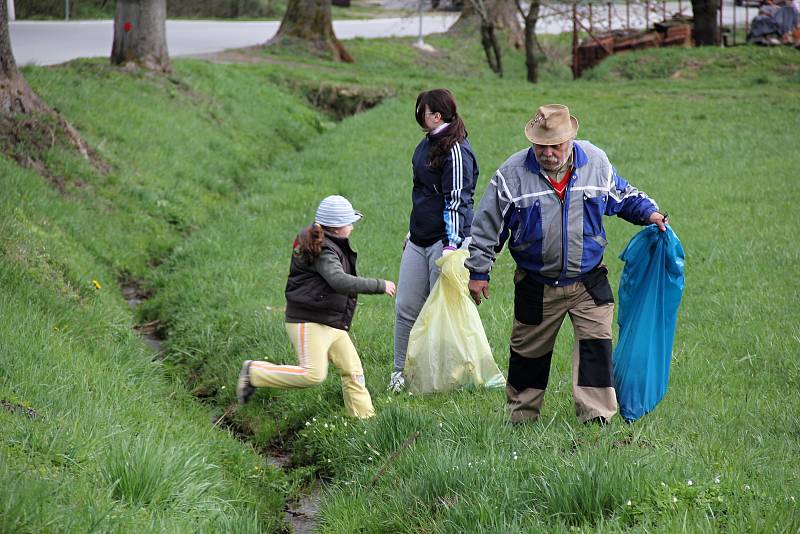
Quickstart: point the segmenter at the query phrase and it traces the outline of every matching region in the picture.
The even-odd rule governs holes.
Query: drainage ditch
[[[302,84],[290,84],[290,89],[305,96],[308,102],[331,118],[337,121],[375,107],[385,99],[396,95],[396,90],[386,87],[368,87],[353,85],[326,83],[312,83]],[[298,497],[287,503],[284,512],[284,519],[294,533],[302,534],[314,532],[318,524],[319,504],[323,483],[320,479],[316,479],[305,487]],[[162,356],[167,335],[166,329],[159,319],[135,325],[134,330],[153,352],[156,359]],[[125,275],[119,283],[124,298],[133,311],[152,296],[152,291],[148,290],[138,280]],[[296,467],[292,463],[287,447],[281,444],[261,453],[267,463],[280,469],[289,476]],[[221,415],[212,417],[211,424],[215,427],[225,428],[243,442],[249,442],[249,436],[245,429],[239,428],[231,416],[239,406],[234,405],[226,408]],[[192,392],[198,400],[203,398],[203,391]]]
[[[287,502],[284,512],[284,518],[294,534],[310,534],[316,531],[322,482],[316,478],[313,483],[306,487],[297,498]],[[156,358],[164,352],[163,344],[166,340],[166,330],[158,319],[136,325],[132,328],[153,352]],[[145,289],[139,281],[126,276],[119,282],[123,297],[133,311],[153,294]],[[287,449],[275,447],[261,453],[267,463],[281,470],[288,475],[294,468]],[[238,406],[234,405],[227,408],[221,415],[212,417],[211,424],[216,428],[223,428],[232,432],[239,439],[247,443],[248,435],[233,422],[230,416]],[[4,401],[2,407],[10,411],[19,408]]]
[[[347,85],[323,82],[319,84],[308,83],[294,88],[296,92],[303,94],[309,103],[337,121],[370,109],[378,105],[385,99],[396,95],[395,90],[385,87],[369,87],[354,85]]]

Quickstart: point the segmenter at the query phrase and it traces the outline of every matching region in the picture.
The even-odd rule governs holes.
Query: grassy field
[[[0,425],[0,532],[88,531],[259,531],[277,529],[291,481],[252,449],[211,427],[208,410],[197,403],[132,332],[135,316],[122,299],[118,283],[131,279],[145,280],[152,267],[171,255],[174,248],[213,219],[217,209],[234,201],[279,153],[295,151],[307,139],[317,135],[323,118],[298,99],[272,86],[263,86],[255,74],[235,69],[215,69],[199,62],[183,71],[181,81],[128,76],[97,62],[78,62],[65,67],[24,72],[36,91],[70,118],[111,168],[106,175],[95,175],[84,161],[53,148],[46,158],[50,172],[65,179],[65,195],[50,188],[40,176],[1,159],[3,187],[0,214],[0,277],[4,289],[0,298]]]
[[[322,531],[512,532],[527,531],[798,531],[798,481],[800,313],[796,312],[798,249],[792,245],[792,209],[800,199],[791,170],[800,164],[796,141],[800,108],[800,55],[790,49],[656,50],[613,58],[581,82],[567,81],[563,65],[546,64],[540,86],[525,84],[521,57],[508,53],[506,79],[498,80],[484,67],[479,47],[434,36],[435,56],[421,56],[403,39],[346,42],[358,62],[348,66],[290,54],[258,55],[244,66],[180,60],[171,80],[126,75],[93,61],[24,72],[35,89],[73,122],[113,169],[97,176],[83,162],[54,150],[48,163],[68,184],[66,196],[51,190],[37,176],[4,160],[0,242],[1,310],[0,351],[0,531],[147,530],[269,531],[278,528],[280,510],[301,476],[326,478],[319,526]],[[657,409],[631,428],[618,421],[603,430],[578,424],[571,407],[569,365],[572,338],[566,327],[559,337],[541,423],[511,428],[505,421],[503,392],[493,390],[426,396],[391,396],[383,392],[391,366],[393,301],[377,296],[362,297],[353,330],[379,416],[367,422],[345,420],[337,373],[315,390],[258,392],[249,406],[235,410],[234,384],[244,358],[295,361],[282,325],[283,290],[293,234],[312,219],[317,201],[327,194],[345,194],[366,216],[353,233],[362,275],[396,279],[409,208],[411,151],[421,135],[412,115],[417,90],[447,85],[456,95],[482,170],[476,197],[505,156],[525,146],[522,126],[540,103],[565,102],[581,122],[580,136],[604,148],[621,173],[667,210],[687,253],[686,289],[679,319],[669,394]],[[504,252],[495,268],[491,299],[479,308],[496,360],[505,370],[511,321],[511,259]],[[303,100],[322,84],[357,87],[393,96],[366,112],[336,123]],[[154,360],[130,331],[133,323],[159,319],[169,334],[163,357]],[[606,258],[614,287],[622,265],[617,256],[638,229],[620,220],[607,220],[610,243]],[[289,476],[270,467],[253,451],[286,446],[301,469]],[[128,277],[139,280],[154,296],[135,311],[128,309],[115,285]],[[208,422],[226,411],[225,424],[247,435],[248,446]],[[415,431],[420,437],[381,468]]]

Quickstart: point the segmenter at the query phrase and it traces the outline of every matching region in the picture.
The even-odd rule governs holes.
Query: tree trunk
[[[517,49],[521,49],[523,45],[522,28],[518,19],[514,0],[484,0],[489,14],[489,20],[496,29],[506,30],[509,43]],[[447,32],[472,33],[480,22],[480,17],[472,1],[465,1],[460,17]]]
[[[494,24],[491,20],[485,0],[468,0],[465,9],[470,8],[480,21],[480,29],[481,43],[486,56],[487,62],[491,70],[502,77],[502,70],[501,51],[496,37]]]
[[[9,24],[9,11],[7,0],[0,0],[0,111],[4,116],[10,113],[25,112],[26,104],[35,97],[17,68],[13,55],[10,41]]]
[[[114,24],[114,34],[111,58],[111,63],[115,65],[124,65],[135,64],[151,70],[163,72],[170,72],[171,68],[166,39],[166,0],[117,0]]]
[[[35,94],[17,68],[11,47],[9,31],[9,14],[7,0],[0,0],[0,152],[16,161],[21,165],[35,169],[44,175],[56,187],[63,191],[63,180],[48,174],[44,163],[46,154],[60,138],[64,138],[78,150],[87,159],[93,156],[89,148],[74,128]]]
[[[489,0],[489,12],[492,20],[496,28],[504,30],[508,33],[508,41],[514,48],[519,49],[523,46],[522,29],[515,8],[514,0]]]
[[[0,112],[5,118],[12,117],[17,114],[24,114],[39,110],[49,109],[31,89],[17,67],[11,48],[8,18],[8,0],[0,0]]]
[[[718,18],[719,0],[692,0],[693,18],[693,39],[696,45],[719,45]]]
[[[538,59],[536,55],[537,42],[535,29],[538,19],[540,4],[540,0],[531,0],[527,14],[524,14],[524,19],[525,25],[524,29],[525,43],[525,52],[527,71],[527,80],[532,83],[538,83]],[[522,12],[521,6],[520,11]]]
[[[335,36],[332,25],[331,6],[331,0],[289,0],[287,8],[278,31],[274,38],[267,44],[271,46],[291,45],[299,42],[309,47],[314,52],[332,56],[335,61],[353,62],[353,58]]]
[[[499,77],[503,76],[502,62],[500,49],[496,38],[494,25],[490,23],[486,24],[481,23],[481,41],[491,70],[496,73]]]

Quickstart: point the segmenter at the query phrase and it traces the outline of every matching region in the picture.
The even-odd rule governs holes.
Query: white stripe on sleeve
[[[460,147],[460,143],[455,143],[451,149],[452,169],[452,183],[451,198],[448,207],[450,211],[450,217],[452,230],[457,240],[460,233],[458,212],[461,202],[460,196],[463,185],[463,161]]]

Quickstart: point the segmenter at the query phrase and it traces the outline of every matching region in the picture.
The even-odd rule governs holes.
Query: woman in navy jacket
[[[468,141],[465,125],[458,113],[454,95],[447,88],[421,92],[417,98],[415,109],[416,121],[427,134],[417,146],[412,158],[413,175],[412,206],[408,235],[404,247],[397,290],[394,348],[394,366],[388,389],[399,393],[405,386],[403,374],[410,331],[439,274],[435,260],[465,244],[465,240],[469,237],[473,214],[473,195],[479,171],[475,157]]]

